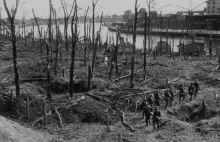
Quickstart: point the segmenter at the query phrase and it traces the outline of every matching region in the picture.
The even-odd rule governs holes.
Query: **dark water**
[[[114,32],[110,32],[107,27],[102,26],[101,34],[101,38],[104,43],[106,40],[107,35],[110,40],[111,38],[111,43],[115,42],[116,37],[116,33]],[[180,40],[186,44],[191,42],[191,39],[182,37],[175,37],[174,40],[174,51],[178,51],[177,45],[179,45]],[[143,42],[144,36],[142,35],[137,35],[137,40],[136,45],[138,49],[144,48],[143,47]],[[197,38],[196,41],[200,42],[205,44],[205,49],[207,50],[209,46],[210,39],[208,38]],[[151,48],[154,48],[160,40],[160,36],[152,36],[151,39]],[[78,27],[80,37],[83,36],[84,36],[84,26],[83,24],[79,24]],[[220,48],[220,39],[213,39],[213,48]],[[126,39],[128,42],[132,43],[132,35],[122,34],[121,33],[122,38],[123,36],[126,42]],[[100,27],[100,25],[101,24],[97,23],[95,25],[95,31],[98,31]],[[173,44],[173,41],[172,37],[169,37],[167,42]],[[60,29],[63,34],[64,26],[65,25],[60,25]],[[71,29],[70,24],[68,28],[69,36],[71,35]],[[37,27],[35,27],[35,35],[37,38],[38,34]],[[26,32],[30,32],[32,27],[28,27],[30,28],[27,28]],[[43,27],[43,30],[47,30],[47,26],[46,25],[44,26],[40,26]],[[163,37],[162,40],[165,41],[166,41],[166,37]],[[147,42],[147,46],[148,48],[148,44]],[[212,50],[215,51],[215,50],[216,49]]]

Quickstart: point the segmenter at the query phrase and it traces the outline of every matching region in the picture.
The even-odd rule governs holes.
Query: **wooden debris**
[[[84,97],[86,96],[82,96],[82,97],[76,100],[72,100],[58,107],[55,108],[58,110],[62,108],[70,108],[70,107],[75,105],[79,103],[78,102],[86,98]],[[44,116],[39,118],[33,122],[32,127],[34,127],[34,125],[38,122],[43,120],[44,118]],[[52,114],[52,110],[50,110],[47,114],[46,112],[46,116],[48,116]]]
[[[119,78],[113,80],[113,82],[114,82],[127,78],[131,76],[131,73],[128,74],[124,76],[119,77]],[[141,69],[136,72],[134,73],[136,74],[140,72],[141,70]]]
[[[121,111],[117,108],[115,109],[119,112],[122,123],[122,124],[132,132],[133,132],[137,131],[130,125],[125,121],[125,113]]]
[[[54,107],[55,112],[57,115],[59,119],[59,125],[62,129],[63,127],[63,122],[61,116],[56,107]]]

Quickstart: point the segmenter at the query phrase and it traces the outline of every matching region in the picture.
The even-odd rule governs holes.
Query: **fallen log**
[[[181,78],[182,73],[181,75],[181,70],[180,73],[179,77],[174,79],[170,81],[168,81],[168,85],[169,84],[173,83],[177,81]]]
[[[113,80],[113,82],[115,82],[126,78],[131,76],[131,73],[128,74],[124,76],[119,77],[119,78]],[[138,71],[133,74],[135,74],[139,73],[141,70],[142,69],[138,70]]]
[[[102,97],[101,97],[91,94],[91,92],[87,92],[86,95],[93,98],[94,99],[100,101],[106,102],[110,104],[114,104],[112,102]]]
[[[12,75],[8,75],[6,78],[2,79],[1,84],[4,84],[10,82],[6,80]]]
[[[121,97],[120,99],[124,99],[129,97],[138,96],[149,94],[154,93],[156,91],[154,90],[150,90],[152,91],[147,91],[139,93],[131,94]]]
[[[130,125],[125,121],[125,113],[117,108],[115,109],[118,111],[123,125],[127,128],[132,132],[133,132],[137,131]]]
[[[59,119],[59,125],[62,129],[63,128],[63,124],[61,116],[56,107],[54,107],[55,112],[57,115]]]
[[[47,78],[30,78],[32,79],[27,79],[19,81],[22,83],[30,82],[39,81],[47,81]],[[53,80],[53,78],[50,78],[50,80]]]
[[[32,127],[34,127],[34,125],[38,122],[43,120],[44,119],[44,115],[43,117],[41,117],[34,121],[34,124],[33,122]],[[52,114],[52,113],[51,109],[47,114],[46,112],[46,116],[48,116]]]
[[[169,66],[159,63],[149,63],[148,66],[154,66],[158,65],[163,67],[167,67]]]
[[[155,78],[155,74],[154,77],[150,79],[146,80],[139,85],[141,86],[148,82],[149,81],[153,80]]]

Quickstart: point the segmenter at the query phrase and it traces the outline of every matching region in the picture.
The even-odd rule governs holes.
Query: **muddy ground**
[[[131,50],[127,48],[124,55],[119,55],[119,72],[117,75],[114,68],[113,79],[109,82],[110,60],[107,66],[104,63],[104,56],[99,53],[103,53],[103,48],[99,52],[95,69],[95,77],[92,81],[92,91],[87,93],[88,65],[92,56],[92,51],[87,53],[87,66],[84,66],[83,59],[83,45],[79,45],[76,55],[76,67],[74,73],[75,78],[74,95],[73,100],[83,96],[86,98],[75,105],[68,108],[63,108],[59,110],[63,123],[63,128],[59,128],[59,120],[54,112],[48,116],[48,129],[43,129],[43,122],[36,123],[32,128],[33,122],[42,116],[42,101],[46,95],[46,83],[45,79],[46,75],[46,53],[41,57],[39,45],[36,43],[32,43],[30,39],[27,47],[19,46],[18,53],[18,62],[23,100],[22,105],[15,112],[5,111],[6,107],[1,111],[1,115],[19,123],[26,127],[32,127],[29,129],[45,132],[53,138],[53,140],[42,137],[42,141],[86,142],[116,142],[120,136],[123,142],[165,142],[175,142],[180,141],[185,142],[200,141],[215,142],[220,141],[220,96],[219,92],[220,74],[219,70],[214,70],[218,65],[218,59],[215,57],[211,58],[207,57],[200,58],[190,57],[186,60],[181,56],[177,56],[174,60],[165,55],[156,57],[155,61],[151,55],[148,55],[147,66],[147,80],[143,85],[143,52],[139,50],[136,53],[135,71],[136,71],[134,82],[135,86],[132,90],[129,83],[130,77],[114,81],[119,77],[130,74]],[[179,105],[177,91],[175,97],[172,108],[164,109],[164,102],[161,98],[161,111],[163,116],[163,120],[159,131],[154,130],[152,126],[145,126],[141,111],[135,111],[135,103],[150,94],[142,92],[151,91],[157,89],[165,89],[166,78],[169,81],[176,80],[170,84],[175,88],[181,83],[186,91],[190,83],[196,79],[198,79],[201,88],[197,100],[193,101],[200,107],[203,99],[207,106],[205,113],[202,117],[197,117],[192,120],[185,119],[190,112],[183,113],[187,116],[178,115],[181,106],[190,103],[188,94],[184,103]],[[58,76],[54,77],[54,62],[51,66],[52,88],[53,101],[47,101],[48,105],[47,111],[49,112],[54,106],[58,107],[62,104],[68,103],[68,83],[70,59],[70,54],[63,49],[63,56],[59,63]],[[5,40],[0,47],[0,70],[1,92],[1,98],[14,90],[13,78],[12,48],[10,42]],[[136,130],[132,132],[123,125],[115,108],[116,107],[125,112],[126,122]],[[26,98],[28,95],[31,99],[30,110],[30,120],[26,118]],[[108,100],[114,104],[107,103],[102,99],[98,100],[88,95],[88,93]],[[162,98],[164,97],[162,90],[160,94]],[[63,77],[63,67],[66,71]],[[24,42],[19,40],[18,45]],[[0,102],[7,102],[7,99]],[[130,97],[126,96],[133,95]]]

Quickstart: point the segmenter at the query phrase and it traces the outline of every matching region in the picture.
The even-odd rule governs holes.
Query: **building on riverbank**
[[[206,8],[205,9],[206,15],[220,15],[220,0],[208,0],[206,3]]]

